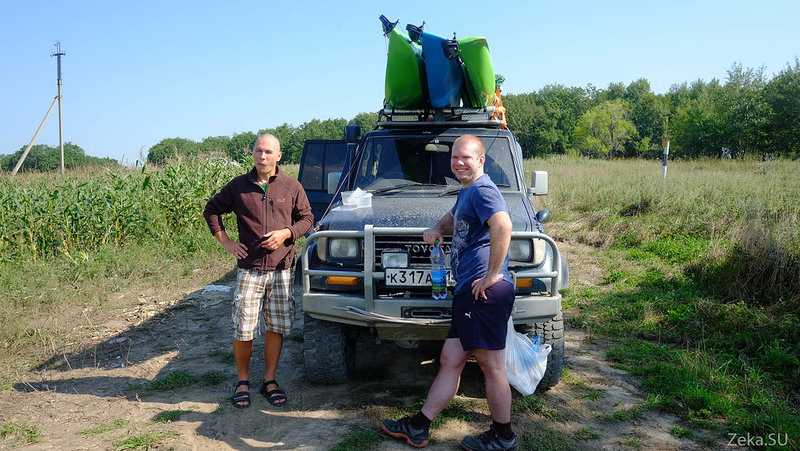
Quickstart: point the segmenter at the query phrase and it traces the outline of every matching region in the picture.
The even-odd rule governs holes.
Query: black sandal
[[[271,384],[278,385],[278,384],[275,380],[271,380],[263,383],[261,387],[260,391],[267,399],[270,404],[274,406],[279,407],[286,405],[287,397],[284,391],[279,388],[273,390],[267,391],[267,386]]]
[[[242,391],[236,392],[236,389],[240,386],[247,385],[249,390],[249,381],[245,380],[239,380],[235,385],[234,389],[234,393],[231,399],[232,404],[237,408],[241,409],[250,407],[251,403],[249,391]],[[240,404],[245,402],[248,404]]]

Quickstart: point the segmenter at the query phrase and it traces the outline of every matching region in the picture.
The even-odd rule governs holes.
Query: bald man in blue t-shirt
[[[467,450],[517,450],[518,440],[511,428],[511,392],[504,368],[504,354],[507,323],[514,304],[514,286],[508,270],[508,251],[512,226],[507,206],[497,187],[484,172],[485,150],[482,140],[472,135],[463,135],[454,142],[451,157],[451,169],[462,186],[455,205],[436,225],[422,234],[425,242],[432,245],[438,240],[442,243],[444,234],[453,234],[451,264],[456,280],[451,327],[442,349],[440,369],[431,387],[427,398],[419,413],[397,421],[387,420],[382,421],[382,428],[392,436],[403,438],[412,446],[421,447],[428,444],[430,423],[449,403],[457,392],[461,373],[469,356],[473,353],[484,375],[488,402],[493,422],[489,430],[482,434],[465,438],[461,445]]]

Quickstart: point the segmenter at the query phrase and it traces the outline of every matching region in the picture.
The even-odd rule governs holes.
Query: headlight
[[[509,260],[521,262],[530,262],[532,255],[532,249],[531,240],[527,239],[513,239],[510,241],[509,252]]]
[[[384,268],[407,268],[409,265],[409,253],[405,251],[395,250],[386,250],[381,253],[381,266]]]
[[[329,241],[329,245],[330,257],[338,259],[353,259],[358,256],[359,244],[357,239],[349,238],[331,238]]]
[[[534,255],[533,262],[536,266],[542,264],[545,258],[546,252],[546,242],[541,239],[534,239],[533,241],[534,247]]]

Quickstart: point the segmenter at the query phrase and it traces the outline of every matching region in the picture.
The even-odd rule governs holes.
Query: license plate
[[[407,287],[418,287],[431,286],[430,270],[422,269],[400,268],[387,268],[384,273],[385,275],[385,285],[388,287],[394,287],[398,286]],[[448,285],[451,285],[452,277],[451,272],[447,270],[447,277]]]

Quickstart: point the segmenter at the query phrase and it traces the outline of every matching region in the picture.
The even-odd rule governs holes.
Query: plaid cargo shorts
[[[288,334],[291,330],[295,314],[295,305],[289,290],[291,289],[290,270],[263,271],[256,269],[246,269],[238,268],[237,283],[233,298],[232,317],[234,328],[234,339],[242,341],[253,341],[259,320],[259,312],[262,312],[266,330],[282,334]]]

